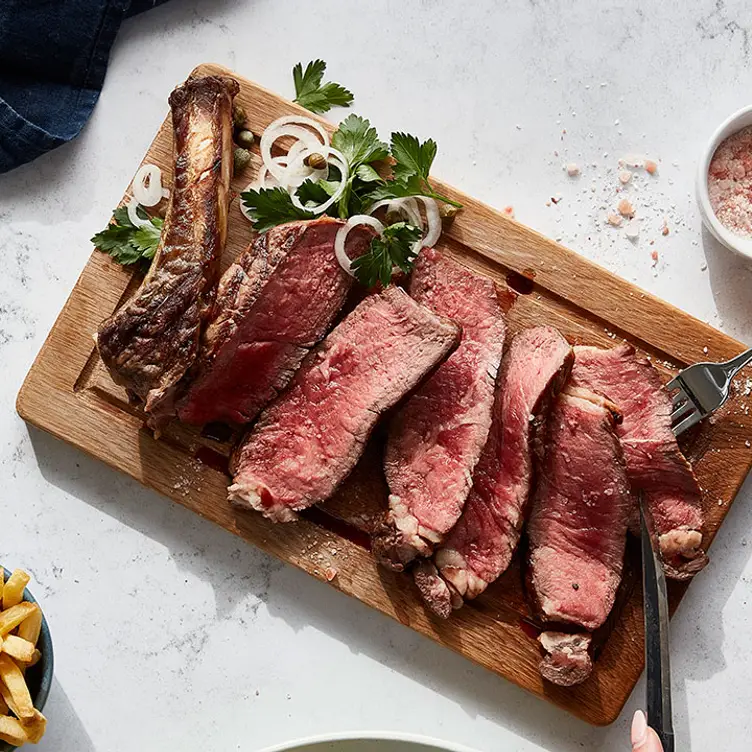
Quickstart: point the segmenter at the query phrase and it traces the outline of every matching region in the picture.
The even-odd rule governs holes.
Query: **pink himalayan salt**
[[[709,166],[708,175],[708,189],[711,206],[717,218],[730,231],[741,236],[752,237],[752,126],[748,126],[726,138],[717,148]]]

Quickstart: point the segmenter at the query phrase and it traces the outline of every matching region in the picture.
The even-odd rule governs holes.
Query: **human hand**
[[[647,720],[643,711],[639,710],[634,715],[631,728],[631,740],[633,752],[663,752],[663,747],[659,738],[654,729],[650,728],[647,724]]]

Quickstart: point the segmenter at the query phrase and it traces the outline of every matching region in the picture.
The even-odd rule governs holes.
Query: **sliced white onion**
[[[345,188],[349,175],[348,163],[343,155],[335,149],[328,147],[329,154],[328,159],[329,164],[334,165],[340,172],[340,181],[339,186],[332,196],[325,202],[315,207],[304,206],[293,189],[290,193],[292,202],[296,207],[310,212],[316,215],[323,213],[340,198]],[[364,215],[355,215],[358,216],[366,216]]]
[[[313,151],[329,148],[329,137],[323,127],[310,118],[291,116],[286,116],[278,119],[268,126],[262,135],[260,143],[260,150],[263,163],[280,183],[284,185],[286,181],[286,170],[274,164],[271,149],[276,140],[284,136],[291,136]],[[296,148],[294,144],[290,151]]]
[[[134,196],[127,204],[127,210],[129,219],[134,226],[138,228],[146,226],[151,226],[151,222],[147,219],[145,220],[138,216],[137,210],[139,206],[139,203]]]
[[[379,209],[385,207],[387,208],[387,213],[395,211],[405,216],[409,223],[420,229],[424,227],[416,202],[413,197],[403,197],[405,198],[385,199],[375,203],[368,209],[370,215]]]
[[[442,230],[442,222],[437,203],[433,198],[422,196],[415,197],[422,201],[425,206],[427,227],[426,233],[421,243],[421,247],[433,247],[440,237]]]
[[[384,230],[384,225],[377,219],[369,215],[353,215],[347,221],[338,231],[334,243],[336,257],[343,270],[351,276],[355,276],[352,270],[352,263],[345,251],[345,245],[347,236],[352,229],[360,224],[371,226],[381,235]]]
[[[163,199],[162,176],[161,169],[156,165],[147,163],[140,167],[135,176],[132,185],[132,190],[133,196],[138,203],[146,207],[151,207],[156,205]]]

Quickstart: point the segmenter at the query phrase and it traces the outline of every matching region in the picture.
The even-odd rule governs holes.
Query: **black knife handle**
[[[655,729],[656,732],[661,741],[663,748],[664,752],[674,752],[675,748],[674,743],[674,736],[673,732],[663,731],[659,729]]]

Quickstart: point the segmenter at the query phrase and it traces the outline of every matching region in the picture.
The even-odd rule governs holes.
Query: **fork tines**
[[[696,424],[702,419],[703,415],[702,411],[692,398],[691,394],[686,388],[679,375],[667,383],[666,387],[670,392],[676,390],[672,397],[672,406],[671,421],[673,433],[677,436]]]

